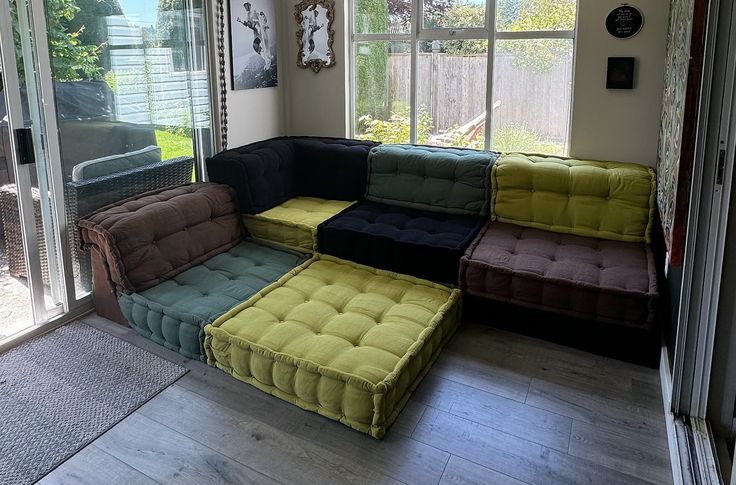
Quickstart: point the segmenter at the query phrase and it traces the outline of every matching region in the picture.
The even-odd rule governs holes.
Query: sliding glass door
[[[75,224],[79,218],[106,205],[148,191],[202,178],[204,158],[213,152],[210,112],[206,4],[198,0],[0,0],[0,39],[2,66],[0,112],[0,202],[3,216],[0,237],[0,298],[17,309],[25,307],[22,327],[38,325],[75,310],[90,308],[93,264],[88,253],[82,250]],[[10,289],[26,298],[23,302],[10,299]],[[7,335],[0,322],[0,341]]]
[[[206,46],[206,13],[200,0],[162,0],[147,2],[136,0],[45,0],[45,6],[51,56],[50,73],[55,99],[54,131],[58,132],[60,173],[65,194],[67,222],[71,227],[80,216],[117,200],[164,186],[187,182],[197,176],[193,159],[201,160],[212,152]],[[80,299],[92,289],[91,266],[88,255],[80,251],[75,233],[70,237],[74,295]],[[190,162],[176,162],[183,157]]]
[[[65,292],[56,207],[53,201],[54,194],[45,133],[38,72],[30,21],[32,14],[29,5],[0,0],[0,216],[0,324],[0,343],[62,314],[65,310]]]

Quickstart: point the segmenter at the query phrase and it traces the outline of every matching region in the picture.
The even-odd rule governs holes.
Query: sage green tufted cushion
[[[491,163],[498,157],[497,153],[471,150],[403,145],[382,145],[372,149],[369,158],[369,178],[366,198],[375,202],[442,213],[473,215],[487,215],[489,202],[489,184],[488,180]]]
[[[137,293],[119,295],[118,301],[125,318],[138,333],[189,358],[202,359],[203,326],[274,281],[303,261],[304,255],[287,250],[279,249],[247,239],[229,251],[220,254],[147,290]]]
[[[324,255],[317,256],[205,327],[205,349],[209,363],[262,390],[303,408],[341,422],[380,439],[393,422],[459,322],[461,292],[425,280],[380,270]]]
[[[655,206],[656,182],[653,170],[645,166],[627,163],[587,161],[511,153],[501,156],[492,168],[492,216],[494,220],[561,233],[567,233],[590,237],[631,242],[650,242]]]

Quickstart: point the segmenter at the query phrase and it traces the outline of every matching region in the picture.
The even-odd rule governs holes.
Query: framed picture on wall
[[[297,35],[298,48],[297,65],[302,68],[311,68],[316,74],[323,68],[329,68],[335,66],[335,57],[333,49],[334,33],[332,26],[335,14],[334,0],[302,0],[295,8],[295,18],[299,28]]]
[[[273,87],[278,86],[277,60],[276,7],[276,0],[228,0],[229,6],[229,21],[231,68],[231,84],[233,90],[255,89]]]

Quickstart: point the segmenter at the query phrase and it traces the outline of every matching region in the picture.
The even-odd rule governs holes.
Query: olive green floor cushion
[[[501,156],[492,167],[492,220],[561,233],[575,234],[581,236],[632,242],[649,242],[655,207],[656,184],[654,171],[650,167],[629,163],[587,161],[512,153]]]
[[[460,321],[460,291],[412,277],[380,270],[324,255],[316,256],[205,327],[205,347],[207,362],[262,390],[298,406],[338,421],[380,439],[394,421]]]
[[[296,197],[266,211],[253,215],[243,215],[245,224],[250,234],[256,238],[281,244],[293,249],[310,252],[316,249],[316,234],[319,224],[339,213],[354,203],[352,202],[306,197]]]
[[[304,261],[305,255],[289,250],[272,247],[267,244],[246,240],[227,252],[218,255],[150,289],[137,293],[119,295],[118,300],[123,314],[133,328],[140,334],[189,358],[203,360],[203,326],[242,302]]]

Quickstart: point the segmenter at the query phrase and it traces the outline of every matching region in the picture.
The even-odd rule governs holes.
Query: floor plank
[[[531,380],[528,376],[501,367],[482,358],[474,358],[474,356],[466,355],[459,349],[452,345],[439,358],[429,373],[442,377],[523,403],[526,398]]]
[[[659,384],[656,371],[479,325],[465,324],[458,331],[383,440],[377,440],[264,393],[204,363],[187,359],[146,339],[129,329],[93,315],[84,319],[89,324],[189,369],[189,373],[46,477],[43,483],[340,483],[473,484],[672,483]]]
[[[640,437],[635,440],[580,421],[575,421],[573,425],[572,439],[570,446],[570,454],[612,468],[616,469],[628,474],[641,477],[654,483],[668,485],[672,483],[670,471],[669,449],[659,440],[654,440],[649,437]]]
[[[418,440],[501,473],[525,482],[537,484],[566,484],[570,485],[595,483],[642,484],[646,482],[637,478],[551,449],[504,433],[436,409],[427,409],[413,436]]]
[[[89,445],[80,451],[40,481],[38,485],[88,485],[111,484],[149,485],[158,483],[139,471],[103,451],[95,445]]]
[[[376,471],[408,484],[435,484],[439,481],[450,454],[391,431],[381,440],[376,440],[336,422],[306,411],[262,392],[251,386],[236,380],[216,369],[209,367],[200,372],[191,371],[176,383],[181,386],[225,406],[242,412],[254,418],[268,423],[277,428],[309,441],[319,444],[325,448],[348,459],[355,460]]]
[[[407,437],[411,436],[419,421],[426,410],[427,406],[418,400],[416,399],[411,399],[406,405],[404,409],[400,414],[392,426],[390,432],[400,434]]]
[[[525,483],[490,469],[456,456],[451,456],[439,485],[485,485],[489,484],[500,485],[524,485]]]
[[[469,419],[489,427],[560,451],[567,452],[570,440],[572,422],[571,418],[530,406],[440,377],[428,376],[415,393],[415,398],[425,404],[464,418]]]
[[[617,433],[630,436],[653,436],[663,440],[667,438],[662,407],[655,410],[622,400],[607,399],[596,393],[591,393],[557,384],[533,379],[527,400],[527,404],[537,407],[597,426],[609,429],[616,429]]]
[[[399,482],[325,449],[317,443],[310,442],[262,423],[245,414],[220,405],[178,386],[172,386],[161,394],[158,399],[151,401],[140,409],[139,413],[211,448],[253,469],[285,483],[339,484],[347,482],[359,484],[383,483],[395,485]]]
[[[231,484],[235,483],[252,484],[274,484],[278,482],[245,466],[227,457],[136,412],[128,417],[93,443],[99,448],[157,481],[164,483],[191,484]]]
[[[617,389],[626,390],[631,389],[631,379],[637,379],[659,386],[659,376],[656,370],[624,362],[532,338],[520,336],[486,326],[471,323],[465,325],[448,347],[449,351],[456,350],[466,358],[479,359],[488,362],[494,367],[528,377],[554,382],[558,379],[563,379],[567,382],[577,382],[595,388]]]

